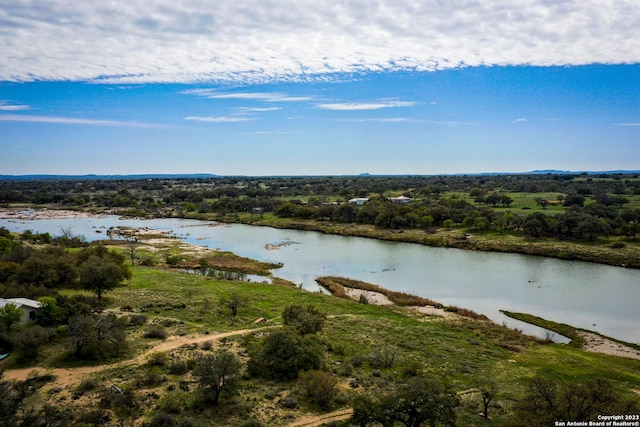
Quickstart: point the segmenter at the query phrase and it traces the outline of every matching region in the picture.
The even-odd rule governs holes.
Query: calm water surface
[[[170,219],[136,220],[107,216],[88,218],[25,220],[0,220],[0,225],[14,231],[30,230],[60,235],[62,228],[70,228],[74,235],[84,235],[87,240],[104,239],[106,230],[111,226],[146,227],[172,231],[178,237],[191,243],[231,251],[239,255],[265,261],[284,263],[283,268],[273,271],[276,275],[302,285],[308,291],[319,290],[314,278],[325,275],[339,275],[378,284],[386,288],[424,296],[448,305],[456,305],[482,313],[499,323],[505,322],[533,334],[540,331],[502,316],[500,309],[530,313],[548,319],[577,326],[630,342],[640,343],[640,271],[594,264],[512,254],[476,252],[444,248],[433,248],[415,244],[387,242],[363,238],[327,235],[319,233],[242,225],[217,225],[203,221]],[[267,250],[265,245],[287,243],[276,250]]]

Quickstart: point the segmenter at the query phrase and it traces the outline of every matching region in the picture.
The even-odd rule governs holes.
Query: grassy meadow
[[[571,346],[543,342],[491,322],[458,316],[443,317],[422,315],[409,307],[395,306],[385,307],[359,303],[324,293],[304,291],[293,286],[223,280],[173,269],[132,266],[133,277],[129,282],[106,295],[105,308],[121,317],[144,316],[146,322],[127,327],[129,349],[119,360],[92,370],[67,387],[59,384],[43,389],[29,400],[33,406],[48,402],[63,407],[90,410],[96,406],[111,410],[111,425],[145,425],[158,413],[170,413],[181,425],[204,426],[238,426],[252,419],[268,426],[285,426],[310,415],[322,413],[316,405],[301,394],[299,380],[279,382],[243,376],[240,395],[222,400],[218,407],[202,406],[195,397],[196,384],[189,372],[177,368],[214,349],[225,348],[236,352],[244,363],[248,360],[246,348],[266,333],[265,327],[278,327],[282,324],[281,313],[291,303],[312,304],[328,316],[321,336],[327,347],[325,369],[339,380],[339,395],[335,398],[330,411],[348,408],[352,397],[361,392],[384,392],[393,383],[419,373],[447,382],[459,393],[462,404],[458,410],[458,426],[504,425],[511,415],[511,407],[524,396],[528,382],[537,375],[562,383],[579,383],[601,378],[609,380],[616,391],[631,399],[640,392],[640,360],[589,353]],[[44,350],[38,360],[25,368],[44,367],[55,374],[55,368],[68,366],[61,355],[69,349],[65,342],[57,342]],[[492,422],[481,418],[481,399],[477,388],[490,380],[497,384],[498,395],[490,410]],[[200,344],[187,344],[164,352],[147,354],[142,364],[127,362],[160,344],[196,336]],[[105,388],[113,383],[136,397],[136,406],[130,407],[117,403]],[[245,303],[234,318],[221,300],[239,296]],[[220,340],[205,341],[207,336],[244,329],[256,330]],[[393,363],[387,367],[372,364],[372,360],[381,356],[393,356]],[[143,338],[153,329],[164,331],[164,338]],[[284,404],[293,398],[298,402],[294,408]]]

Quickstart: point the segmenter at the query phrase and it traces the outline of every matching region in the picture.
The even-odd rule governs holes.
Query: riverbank
[[[193,213],[176,216],[174,211],[172,215],[149,216],[144,218],[179,218],[242,224],[305,231],[312,231],[334,235],[360,237],[396,242],[413,243],[433,247],[442,247],[478,251],[522,254],[566,260],[588,262],[627,268],[640,269],[640,243],[636,240],[621,242],[606,241],[586,242],[564,241],[547,238],[534,239],[521,237],[507,232],[488,232],[480,233],[458,228],[452,229],[443,228],[426,230],[418,229],[407,229],[393,230],[380,228],[372,225],[351,223],[336,223],[325,221],[281,218],[270,215],[260,217],[247,214],[232,215],[202,214]],[[45,219],[83,217],[120,214],[118,210],[85,210],[24,207],[20,209],[14,208],[0,210],[0,219],[24,220],[29,219]]]
[[[284,218],[271,218],[263,219],[246,216],[205,217],[205,218],[222,222],[274,227],[274,228],[321,232],[327,234],[371,238],[388,241],[420,244],[433,247],[443,247],[491,252],[512,253],[594,263],[629,268],[640,269],[640,247],[635,240],[621,246],[608,242],[594,242],[586,243],[570,241],[561,241],[547,238],[535,239],[524,238],[510,233],[489,232],[472,234],[463,229],[449,229],[425,230],[417,229],[395,230],[383,229],[369,224],[343,224],[314,220],[292,220]],[[191,219],[198,219],[200,216],[187,216]]]
[[[570,325],[555,322],[525,313],[518,313],[501,310],[506,316],[531,324],[535,325],[565,336],[571,340],[568,345],[585,351],[629,358],[640,360],[640,346],[638,345],[617,340],[602,335],[595,332],[574,327]]]

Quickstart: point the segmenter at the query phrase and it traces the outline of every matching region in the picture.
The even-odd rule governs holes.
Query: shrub
[[[298,407],[298,403],[296,397],[290,394],[285,397],[279,402],[280,406],[281,406],[287,409],[294,409]]]
[[[189,365],[186,361],[182,359],[178,359],[171,362],[167,367],[167,372],[174,375],[183,375],[187,373],[190,369]]]
[[[397,349],[393,346],[388,345],[381,349],[377,349],[369,355],[368,361],[370,366],[374,368],[391,368],[395,364],[397,357]]]
[[[148,320],[147,316],[140,314],[133,314],[129,316],[128,315],[129,325],[132,326],[140,326],[146,324]]]
[[[94,409],[92,410],[84,411],[80,413],[77,419],[77,423],[83,423],[89,425],[100,425],[108,423],[111,419],[111,415],[109,411],[101,409]]]
[[[144,338],[159,339],[166,339],[167,335],[166,331],[162,329],[157,328],[153,328],[146,332],[143,336]]]
[[[291,304],[286,306],[282,314],[285,326],[291,326],[297,330],[302,335],[315,334],[321,331],[324,325],[326,319],[326,315],[318,310],[315,306],[311,305],[303,306],[299,304]]]
[[[248,364],[249,375],[267,378],[273,378],[285,380],[297,378],[299,372],[309,370],[321,368],[323,363],[325,347],[321,340],[314,335],[302,336],[292,329],[284,328],[272,332],[266,336],[258,346],[251,351],[251,357]]]
[[[19,361],[31,361],[37,358],[40,347],[55,335],[54,329],[34,325],[32,326],[24,328],[14,334],[10,340],[13,345],[14,349],[18,354]]]
[[[303,373],[300,377],[301,387],[305,395],[310,398],[312,402],[316,403],[321,410],[325,410],[329,409],[337,392],[338,380],[327,372],[315,370]]]
[[[176,421],[174,420],[172,416],[166,413],[160,413],[155,416],[150,423],[148,427],[173,427],[178,425]]]
[[[170,359],[168,355],[164,352],[152,352],[147,358],[147,363],[151,366],[166,366]]]
[[[98,381],[92,378],[87,378],[83,380],[82,380],[78,386],[76,387],[76,391],[80,393],[91,391],[96,389],[100,386],[99,385]]]

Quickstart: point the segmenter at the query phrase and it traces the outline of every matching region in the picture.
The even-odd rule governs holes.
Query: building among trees
[[[22,310],[24,313],[21,318],[19,324],[25,324],[32,320],[34,320],[36,311],[40,308],[42,304],[38,301],[33,300],[26,298],[12,298],[8,299],[0,298],[0,308],[4,308],[9,305],[14,305],[18,309]]]

